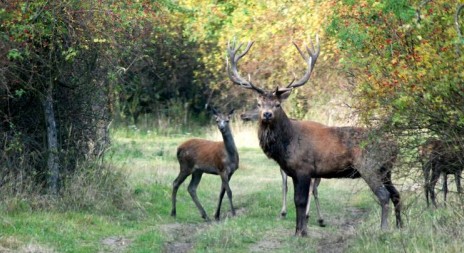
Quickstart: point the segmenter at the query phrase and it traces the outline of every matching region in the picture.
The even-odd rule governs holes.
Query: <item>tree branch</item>
[[[459,16],[461,12],[464,8],[464,4],[462,4],[458,6],[457,9],[455,16],[455,24],[457,32],[458,38],[458,42],[456,46],[456,51],[458,58],[460,55],[460,46],[462,43],[463,38],[462,35],[461,28],[459,22]]]

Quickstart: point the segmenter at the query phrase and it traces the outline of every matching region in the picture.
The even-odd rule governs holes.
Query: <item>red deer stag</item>
[[[321,215],[320,210],[320,206],[318,197],[318,193],[317,189],[320,183],[321,179],[319,178],[313,178],[310,184],[310,188],[309,192],[307,205],[306,210],[306,217],[309,218],[310,210],[310,204],[311,192],[314,196],[317,210],[318,220],[319,226],[323,227],[325,226],[324,221]],[[287,175],[281,168],[282,184],[282,207],[280,213],[281,217],[285,217],[287,213],[287,193],[288,189],[287,184]],[[259,112],[258,107],[254,109],[250,110],[243,113],[240,116],[243,121],[259,121]]]
[[[443,181],[444,203],[446,204],[448,190],[447,177],[448,174],[454,174],[458,193],[462,192],[460,180],[463,168],[463,165],[461,161],[461,156],[451,149],[444,141],[436,139],[428,139],[419,149],[419,154],[425,181],[424,188],[428,208],[430,206],[429,201],[429,195],[430,193],[430,198],[434,206],[437,207],[435,191],[435,187],[441,174],[444,178]]]
[[[296,235],[307,236],[307,221],[305,213],[307,204],[310,183],[312,178],[355,178],[362,177],[379,200],[381,208],[381,228],[385,229],[389,226],[387,221],[389,200],[391,199],[395,207],[396,221],[397,228],[402,225],[401,214],[400,195],[391,180],[391,170],[397,154],[397,147],[391,141],[383,141],[377,142],[368,129],[352,127],[330,127],[311,121],[290,120],[280,105],[288,98],[292,90],[305,84],[309,79],[320,51],[319,42],[317,38],[317,51],[311,42],[312,48],[306,47],[307,55],[294,43],[298,51],[307,64],[307,69],[303,77],[297,81],[293,80],[288,86],[271,91],[267,91],[254,85],[250,78],[246,79],[239,74],[237,67],[237,63],[249,50],[254,43],[250,41],[244,51],[237,54],[242,45],[228,44],[228,64],[227,69],[229,77],[233,83],[256,92],[258,96],[258,104],[260,116],[258,134],[260,145],[266,155],[277,162],[282,170],[292,178],[294,186],[294,201],[296,208]]]
[[[204,209],[198,199],[196,192],[197,187],[202,177],[203,173],[218,175],[221,177],[222,183],[217,210],[214,216],[216,220],[220,220],[220,212],[222,200],[226,191],[230,203],[232,215],[235,215],[235,210],[232,201],[232,192],[229,186],[229,182],[233,174],[238,168],[239,162],[239,158],[232,134],[229,124],[230,118],[234,111],[233,109],[227,114],[220,113],[213,108],[212,111],[215,116],[217,125],[223,137],[223,142],[217,142],[201,139],[190,139],[180,145],[177,150],[177,156],[180,166],[180,170],[179,174],[173,183],[172,200],[172,207],[171,216],[176,216],[176,195],[179,187],[189,175],[193,175],[188,187],[188,191],[200,212],[203,219],[210,221]]]
[[[308,199],[308,203],[306,207],[306,218],[310,219],[309,218],[309,213],[311,201],[311,192],[314,196],[314,202],[316,202],[317,216],[318,217],[317,221],[321,227],[325,227],[324,220],[321,215],[321,212],[319,204],[319,199],[318,195],[317,188],[321,182],[321,178],[313,178],[310,184]],[[288,189],[287,184],[287,175],[281,168],[280,173],[282,176],[282,209],[280,209],[280,216],[284,217],[287,216],[287,193]],[[244,121],[259,121],[259,112],[258,107],[254,109],[240,114],[240,118]]]

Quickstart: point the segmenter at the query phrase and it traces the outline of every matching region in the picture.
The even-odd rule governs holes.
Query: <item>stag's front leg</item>
[[[293,177],[294,189],[294,199],[296,210],[297,217],[296,218],[296,229],[295,236],[307,236],[307,223],[306,212],[310,182],[311,178],[308,176]]]

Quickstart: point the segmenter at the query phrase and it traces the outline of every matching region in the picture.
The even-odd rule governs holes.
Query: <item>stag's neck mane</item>
[[[273,159],[282,166],[285,166],[285,162],[288,155],[288,148],[293,138],[293,133],[294,129],[291,121],[283,111],[279,118],[270,123],[265,123],[260,120],[258,134],[261,148],[268,157]]]

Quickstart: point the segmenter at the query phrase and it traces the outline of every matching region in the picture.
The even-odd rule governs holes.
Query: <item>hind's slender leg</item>
[[[309,214],[310,210],[311,194],[314,194],[314,190],[316,189],[315,183],[314,185],[315,180],[313,179],[311,179],[308,194],[308,199],[306,209],[305,215],[307,220],[308,219],[309,221],[310,212]]]
[[[178,176],[173,182],[172,199],[172,205],[171,216],[175,217],[176,215],[176,197],[179,186],[182,184],[189,175],[190,174],[183,172],[182,169]]]
[[[447,175],[447,173],[445,172],[442,173],[443,177],[443,185],[444,201],[444,206],[446,206],[447,196],[448,192]]]
[[[435,187],[437,183],[440,176],[440,170],[439,168],[435,166],[432,170],[432,174],[429,187],[431,200],[433,205],[436,207],[437,207],[436,197],[435,192]]]
[[[226,189],[222,184],[221,186],[221,190],[219,198],[219,200],[217,208],[215,215],[214,215],[216,220],[219,220],[220,218],[220,211],[222,203],[223,198],[226,191]],[[230,174],[228,178],[228,182],[230,182],[230,180],[233,174]],[[235,214],[235,212],[233,209],[233,214]]]
[[[422,166],[424,178],[424,190],[426,199],[427,207],[431,206],[430,205],[429,201],[430,185],[431,185],[430,178],[431,166],[431,162],[429,161],[425,161],[427,162],[423,162]]]
[[[198,171],[194,173],[193,172],[191,181],[188,187],[188,191],[190,194],[194,202],[199,210],[202,217],[204,219],[207,221],[209,221],[209,219],[204,209],[200,203],[197,196],[196,191],[197,188],[200,181],[201,181],[202,173],[201,171]]]
[[[462,170],[459,170],[455,172],[455,178],[457,190],[458,193],[462,193],[461,184],[461,176]]]
[[[317,210],[318,218],[318,222],[319,226],[324,227],[325,227],[324,220],[321,215],[320,208],[320,206],[318,196],[318,190],[317,190],[321,180],[321,178],[316,178],[315,177],[313,185],[314,183],[313,193]],[[308,201],[309,203],[309,198]]]
[[[287,176],[285,172],[281,169],[280,172],[281,172],[282,180],[282,207],[280,213],[281,217],[286,217],[287,211],[287,193],[288,189],[287,184]]]

